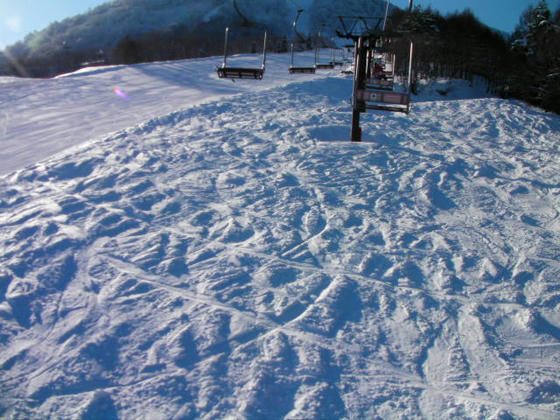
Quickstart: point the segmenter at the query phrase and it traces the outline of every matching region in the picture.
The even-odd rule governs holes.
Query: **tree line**
[[[126,36],[113,46],[92,48],[74,48],[69,42],[47,51],[33,52],[25,42],[19,42],[5,50],[4,60],[0,52],[0,75],[9,75],[25,77],[49,77],[74,71],[85,66],[98,65],[133,64],[147,62],[206,57],[220,55],[224,53],[224,28],[229,24],[224,19],[200,24],[194,27],[184,24],[177,24],[168,28],[138,36]],[[229,37],[229,49],[230,54],[262,52],[264,27],[241,26]],[[269,51],[282,52],[288,51],[288,41],[285,35],[269,33],[267,45]]]
[[[414,66],[416,78],[427,78],[446,77],[472,80],[476,75],[486,80],[488,91],[505,98],[519,99],[553,112],[560,113],[560,8],[552,14],[545,1],[541,0],[536,6],[528,6],[521,16],[518,24],[511,36],[507,36],[481,23],[469,9],[444,17],[430,8],[416,7],[409,16],[401,11],[394,12],[392,23],[394,30],[409,35],[395,42],[394,48],[402,63],[406,63],[408,56],[408,38],[413,39],[415,47]],[[406,73],[405,65],[401,65],[398,71]]]
[[[227,25],[224,21],[223,24],[201,25],[195,30],[183,24],[167,30],[153,32],[134,39],[127,37],[119,42],[112,50],[111,58],[114,63],[121,64],[132,64],[145,62],[214,56],[224,54],[224,29]],[[262,49],[264,28],[256,27],[244,27],[229,36],[228,49],[230,54],[245,53],[260,53]],[[277,35],[273,33],[268,36],[267,49],[276,52],[284,52],[288,50],[286,36]]]

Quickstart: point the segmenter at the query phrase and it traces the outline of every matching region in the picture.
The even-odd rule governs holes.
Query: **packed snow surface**
[[[213,70],[220,58],[94,69],[51,80],[2,79],[0,217],[0,417],[20,419],[68,418],[95,419],[238,419],[449,419],[560,419],[560,118],[518,102],[489,97],[481,86],[455,81],[424,83],[409,115],[372,112],[362,115],[363,143],[349,143],[351,78],[336,71],[290,77],[287,55],[272,55],[263,81],[220,81]],[[232,57],[249,64],[260,57]]]

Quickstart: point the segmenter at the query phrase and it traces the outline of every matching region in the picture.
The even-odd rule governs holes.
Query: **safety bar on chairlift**
[[[229,27],[226,27],[225,31],[224,50],[224,56],[222,68],[223,66],[223,68],[227,67],[227,61],[228,45],[228,41]]]
[[[413,43],[411,40],[410,47],[409,63],[408,76],[408,89],[409,95],[411,91],[412,75],[412,70],[413,50]]]
[[[293,67],[294,61],[294,44],[292,41],[290,48],[290,67]]]
[[[266,55],[267,37],[267,32],[266,30],[264,35],[263,50],[263,59],[262,68],[264,69],[266,65]]]

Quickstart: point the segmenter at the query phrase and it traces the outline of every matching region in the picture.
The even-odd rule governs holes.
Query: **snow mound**
[[[348,140],[350,79],[333,74],[259,90],[239,92],[159,116],[0,177],[0,370],[0,414],[20,418],[300,418],[557,418],[560,414],[560,319],[559,156],[560,118],[517,103],[468,92],[460,82],[445,82],[463,96],[435,97],[430,88],[418,97],[409,116],[371,112],[361,117],[365,142],[352,145]]]

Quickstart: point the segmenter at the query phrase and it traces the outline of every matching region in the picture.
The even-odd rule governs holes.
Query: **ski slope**
[[[89,70],[52,80],[2,79],[2,145],[0,193],[0,417],[23,419],[66,418],[95,419],[302,419],[369,418],[392,419],[560,419],[560,159],[560,117],[517,102],[486,96],[483,87],[456,80],[425,83],[408,116],[373,111],[362,116],[363,143],[349,143],[351,79],[336,72],[289,76],[287,55],[272,55],[263,82],[217,80],[213,68],[218,58]]]
[[[0,134],[3,147],[0,151],[0,174],[4,174],[36,162],[53,154],[95,138],[101,138],[111,133],[169,113],[238,94],[281,86],[302,79],[300,75],[292,76],[285,70],[289,59],[284,55],[269,55],[265,81],[257,83],[250,81],[227,82],[218,78],[214,69],[221,64],[221,59],[216,57],[196,60],[125,66],[91,67],[53,79],[23,79],[0,77],[0,87],[2,94],[0,100]],[[262,60],[259,56],[242,55],[229,59],[228,64],[260,67]],[[310,61],[313,57],[308,53],[298,54],[298,59]],[[125,94],[120,96],[115,93],[115,89]]]

